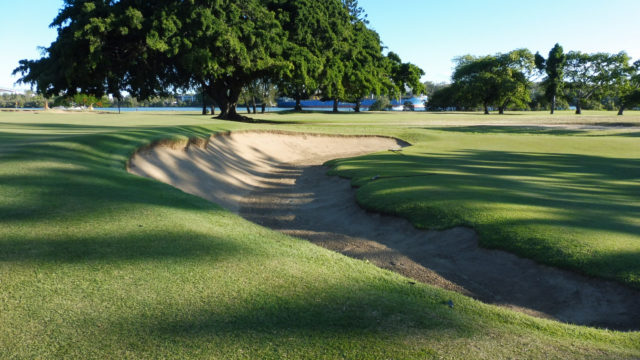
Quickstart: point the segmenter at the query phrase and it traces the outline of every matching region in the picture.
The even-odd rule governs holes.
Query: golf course
[[[500,359],[640,359],[640,111],[626,111],[622,117],[611,111],[557,112],[509,112],[502,116],[468,112],[267,113],[251,115],[251,122],[224,121],[190,112],[2,111],[0,121],[0,358],[169,359],[334,359]]]

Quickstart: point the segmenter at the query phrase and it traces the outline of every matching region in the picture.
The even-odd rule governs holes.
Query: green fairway
[[[399,154],[381,154],[333,162],[334,174],[352,178],[358,187],[358,201],[367,208],[406,217],[420,228],[447,228],[461,225],[473,227],[480,233],[482,246],[500,248],[546,263],[616,280],[640,289],[640,147],[634,132],[603,136],[590,132],[576,134],[568,130],[533,130],[491,127],[470,128],[464,127],[428,131],[429,139]]]
[[[265,123],[251,124],[220,121],[192,114],[152,113],[104,114],[0,113],[0,358],[219,358],[223,359],[290,358],[416,359],[443,358],[640,358],[640,332],[626,333],[568,325],[534,318],[475,301],[462,295],[411,282],[407,278],[255,225],[206,201],[157,182],[126,173],[124,164],[135,150],[158,140],[203,137],[219,131],[268,128],[294,131],[397,136],[416,145],[399,153],[387,153],[333,162],[334,173],[353,178],[361,205],[405,216],[418,226],[441,228],[463,224],[478,229],[483,245],[502,248],[536,259],[640,287],[639,148],[637,132],[625,130],[545,130],[497,127],[509,119],[530,123],[601,124],[621,121],[610,114],[587,114],[581,118],[562,113],[553,118],[539,114],[504,117],[463,114],[269,114],[258,116]],[[639,124],[640,115],[630,112],[622,120]]]

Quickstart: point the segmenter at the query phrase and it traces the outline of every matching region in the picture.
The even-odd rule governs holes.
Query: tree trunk
[[[233,102],[235,103],[229,103],[227,106],[228,110],[227,111],[227,119],[231,119],[236,120],[241,119],[245,119],[245,117],[240,116],[237,112],[237,102]]]
[[[49,105],[48,99],[45,99],[44,109],[45,111],[50,110]]]
[[[302,111],[301,100],[300,96],[297,95],[295,99],[296,101],[296,102],[295,106],[294,111],[298,112]]]
[[[207,115],[206,97],[206,95],[204,90],[203,88],[202,95],[202,115]]]
[[[581,109],[581,101],[578,99],[576,102],[576,110],[575,114],[577,115],[581,115],[582,114]]]
[[[252,104],[253,114],[256,114],[257,112],[257,108],[255,96],[252,96],[251,101],[252,99]]]
[[[333,112],[336,113],[340,111],[338,109],[339,101],[338,99],[334,99],[333,106]]]
[[[238,101],[242,88],[243,83],[232,83],[228,86],[226,81],[221,80],[221,81],[215,83],[209,87],[209,96],[213,99],[215,104],[220,108],[220,113],[217,118],[224,120],[231,120],[242,121],[248,118],[241,116],[237,113],[237,107]]]
[[[266,103],[267,102],[263,101],[261,107],[261,113],[264,114],[266,109]]]
[[[624,112],[625,107],[626,106],[622,105],[620,107],[617,115],[620,116],[622,116]]]
[[[237,98],[235,101],[229,99],[225,101],[221,107],[220,115],[218,117],[225,120],[240,120],[245,118],[237,113],[237,108],[238,102]]]
[[[211,115],[215,115],[215,104],[213,104],[211,106],[210,105]]]
[[[229,100],[228,101],[225,97],[215,101],[219,104],[220,112],[217,118],[227,120],[232,120],[231,116],[232,114],[237,115],[236,110]]]
[[[500,106],[499,109],[499,115],[504,115],[505,108],[504,106]]]
[[[484,103],[483,105],[484,109],[484,113],[485,115],[489,115],[489,113],[488,104]]]
[[[356,104],[354,108],[354,111],[357,113],[361,112],[360,111],[361,105],[361,101],[359,98],[357,101],[356,99]]]

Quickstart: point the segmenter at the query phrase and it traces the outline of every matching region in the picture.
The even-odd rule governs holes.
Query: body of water
[[[122,112],[191,112],[202,113],[202,107],[141,107],[127,108],[123,107],[119,109]],[[294,109],[290,108],[271,107],[267,107],[265,112],[271,112],[290,111]],[[100,111],[116,112],[120,111],[117,107],[111,107],[109,108],[94,108],[94,111]],[[331,112],[333,108],[302,108],[306,111],[318,111]],[[7,110],[36,110],[41,111],[45,108],[7,108]],[[240,114],[247,114],[246,107],[238,107],[236,111]],[[340,108],[339,112],[353,112],[353,108]],[[84,111],[81,109],[67,108],[62,110],[77,111]],[[368,108],[362,106],[361,111],[368,111]],[[259,106],[257,109],[258,113],[262,112]],[[220,112],[220,108],[216,108],[216,113]],[[207,108],[208,112],[211,108]],[[419,112],[423,110],[415,110]]]
[[[123,107],[119,109],[122,112],[195,112],[202,113],[202,107],[143,107],[127,108]],[[265,112],[276,112],[280,111],[291,110],[289,109],[274,107],[267,107]],[[102,111],[107,111],[118,112],[118,107],[112,107],[110,108],[95,108],[95,110]],[[239,114],[246,113],[246,108],[239,107],[237,110]],[[215,108],[216,112],[219,113],[221,109]],[[258,108],[257,111],[261,113],[261,108]],[[207,111],[211,110],[208,106]]]

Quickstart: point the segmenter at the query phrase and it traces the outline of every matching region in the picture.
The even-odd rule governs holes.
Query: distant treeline
[[[40,108],[44,107],[45,103],[45,99],[42,95],[37,95],[31,92],[27,92],[26,94],[0,94],[0,108]]]
[[[51,107],[73,107],[77,106],[90,108],[91,107],[107,108],[112,107],[118,107],[117,100],[112,100],[107,97],[98,98],[81,94],[71,97],[67,97],[61,96],[46,100],[43,96],[27,90],[24,94],[0,94],[0,108],[44,108],[46,103]],[[154,97],[141,101],[134,97],[126,96],[121,100],[119,106],[124,108],[143,107],[201,107],[203,98],[199,95],[186,96],[187,100],[182,96]]]
[[[565,54],[561,46],[556,44],[546,59],[538,53],[534,55],[528,49],[518,49],[505,54],[478,56],[465,55],[455,59],[456,65],[451,84],[427,84],[429,99],[426,105],[428,110],[436,111],[451,110],[482,110],[486,113],[493,109],[502,114],[506,110],[549,110],[575,108],[577,115],[584,109],[595,109],[618,110],[620,116],[624,110],[640,105],[640,61],[631,64],[631,59],[624,51],[617,54],[601,53],[588,54],[577,51],[572,51]]]

